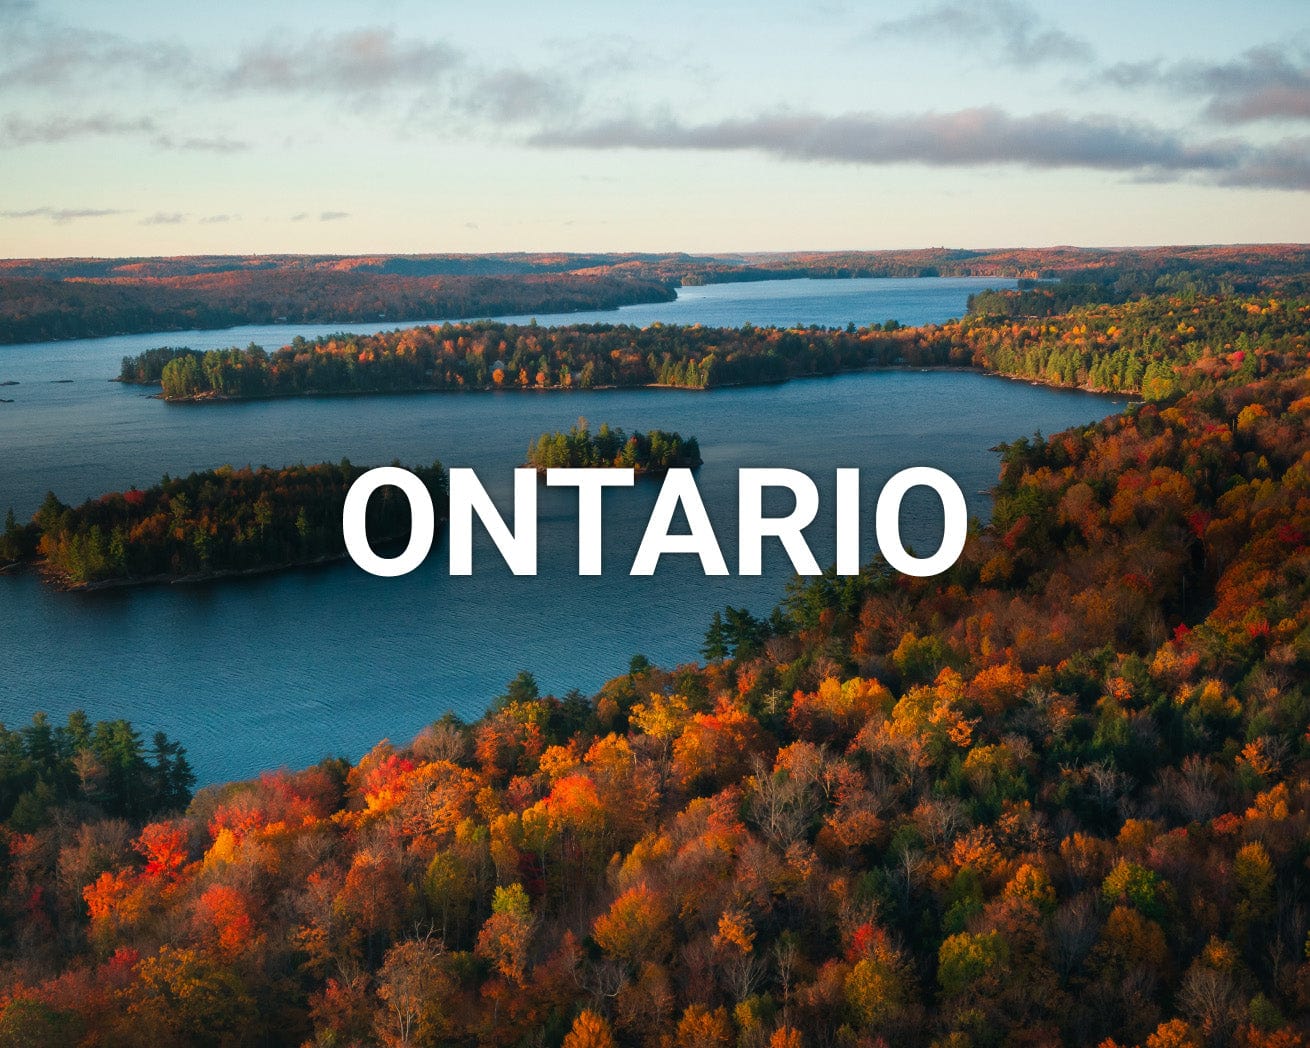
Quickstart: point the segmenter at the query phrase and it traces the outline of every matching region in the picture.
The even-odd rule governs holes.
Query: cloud
[[[0,211],[0,218],[12,220],[42,218],[47,219],[57,224],[66,224],[77,220],[126,214],[131,212],[115,209],[80,208],[76,209],[45,206],[26,210]]]
[[[89,137],[132,137],[147,138],[156,148],[179,151],[232,152],[248,149],[248,143],[222,136],[206,137],[181,136],[161,130],[157,120],[147,116],[128,118],[103,113],[87,116],[55,116],[37,120],[11,115],[0,122],[0,144],[13,148],[34,145],[56,144]]]
[[[1094,71],[1076,82],[1078,87],[1085,88],[1107,83],[1116,87],[1130,89],[1156,82],[1161,78],[1162,62],[1158,59],[1148,61],[1115,63]]]
[[[160,134],[154,137],[154,144],[160,148],[169,150],[220,153],[229,153],[245,151],[251,147],[248,142],[223,136],[176,136],[172,134]]]
[[[646,121],[633,117],[576,128],[539,132],[526,140],[537,147],[714,151],[755,151],[786,160],[851,163],[865,165],[918,164],[948,168],[996,165],[1043,169],[1070,168],[1120,172],[1141,178],[1174,179],[1194,175],[1218,184],[1310,189],[1310,173],[1296,163],[1294,141],[1275,147],[1258,148],[1236,139],[1190,142],[1178,134],[1148,124],[1105,116],[1074,116],[1057,112],[1015,117],[991,106],[948,112],[901,116],[859,112],[835,116],[807,113],[785,113],[700,124],[683,124],[669,119]]]
[[[505,68],[474,74],[466,79],[454,98],[455,108],[464,115],[485,118],[498,122],[518,122],[575,112],[580,102],[578,92],[563,80],[547,73]]]
[[[1241,166],[1221,175],[1217,180],[1221,185],[1238,187],[1310,190],[1310,137],[1294,137],[1254,151]]]
[[[540,133],[529,140],[532,144],[546,146],[704,150],[755,150],[790,159],[838,161],[867,164],[923,163],[934,166],[1011,165],[1045,168],[1072,167],[1125,170],[1155,167],[1170,170],[1209,169],[1226,165],[1231,146],[1191,148],[1176,136],[1142,124],[1105,117],[1075,117],[1056,112],[1015,118],[992,106],[949,112],[903,116],[863,113],[828,116],[816,114],[780,114],[688,126],[670,121],[647,123],[630,118],[569,131]]]
[[[460,51],[439,42],[403,41],[390,29],[364,28],[332,35],[316,34],[296,43],[280,37],[241,52],[234,67],[221,76],[221,85],[234,90],[329,93],[367,93],[395,87],[409,87],[435,82],[464,61]]]
[[[179,212],[157,212],[140,220],[139,224],[148,226],[155,225],[173,225],[180,224],[186,221],[187,216]]]
[[[1236,60],[1221,64],[1177,67],[1171,76],[1211,94],[1206,112],[1212,119],[1231,124],[1282,118],[1310,121],[1310,56],[1303,54],[1296,60],[1273,46],[1249,50]]]
[[[1092,60],[1093,52],[1088,43],[1051,25],[1031,6],[1017,0],[957,0],[939,4],[918,14],[884,22],[875,27],[872,37],[893,36],[930,39],[934,42],[944,37],[976,45],[983,39],[998,46],[1000,58],[1009,65],[1029,67],[1045,62],[1084,62]]]
[[[1128,90],[1148,86],[1162,87],[1177,94],[1205,99],[1204,115],[1214,121],[1232,126],[1267,120],[1310,121],[1310,54],[1272,45],[1250,49],[1231,61],[1216,63],[1180,62],[1167,65],[1161,61],[1114,64],[1082,82],[1087,85],[1103,81]]]
[[[200,224],[221,224],[240,220],[240,216],[234,214],[223,213],[205,216],[199,219]]]
[[[322,211],[319,216],[319,222],[329,222],[347,219],[351,217],[350,212],[338,211]]]
[[[0,87],[49,96],[63,114],[77,109],[71,98],[104,99],[131,83],[156,91],[161,83],[193,110],[198,106],[230,106],[237,95],[278,96],[293,103],[319,101],[338,107],[344,99],[372,116],[391,108],[390,128],[401,135],[439,127],[447,134],[462,121],[464,131],[479,132],[546,119],[566,120],[580,110],[583,87],[602,73],[580,69],[576,55],[555,57],[548,68],[495,65],[440,40],[407,37],[390,27],[366,26],[342,32],[286,32],[226,54],[213,54],[174,42],[136,38],[59,23],[39,17],[6,31],[0,54]],[[197,126],[188,128],[176,117],[60,116],[44,120],[27,117],[30,108],[7,129],[0,125],[0,142],[15,147],[96,135],[148,137],[158,149],[226,154],[251,148],[245,140]]]
[[[451,114],[494,122],[519,122],[576,110],[579,94],[571,79],[551,72],[506,66],[490,66],[473,61],[464,51],[440,41],[403,39],[391,28],[366,27],[331,35],[315,34],[292,43],[282,37],[242,51],[233,66],[217,76],[217,84],[225,90],[308,95],[350,96],[359,101],[377,101],[383,94],[416,96],[420,115]]]
[[[62,89],[89,81],[99,87],[110,81],[136,78],[151,83],[167,83],[172,90],[196,82],[203,72],[204,64],[187,48],[179,44],[155,40],[133,40],[118,34],[55,23],[39,17],[7,26],[4,47],[0,51],[0,83],[23,88]]]
[[[156,132],[155,121],[146,117],[127,119],[104,114],[83,117],[56,116],[42,120],[34,120],[9,115],[0,125],[0,140],[10,146],[57,143],[89,136],[129,136],[150,135]]]

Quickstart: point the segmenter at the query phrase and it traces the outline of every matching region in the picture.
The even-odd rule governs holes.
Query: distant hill
[[[327,256],[189,256],[169,258],[0,260],[0,343],[277,322],[413,321],[535,312],[565,312],[671,300],[678,285],[788,278],[979,276],[1026,280],[1061,280],[1095,285],[1102,290],[1083,299],[1112,301],[1160,291],[1306,291],[1310,245],[1255,245],[1133,248],[1015,248],[980,250],[937,248],[883,251],[797,252],[745,254],[533,253]]]

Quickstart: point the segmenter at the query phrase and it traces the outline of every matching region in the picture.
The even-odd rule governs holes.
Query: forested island
[[[656,430],[628,434],[620,428],[612,428],[604,422],[594,434],[585,419],[581,419],[567,432],[543,433],[528,449],[527,465],[542,471],[552,468],[631,468],[638,474],[660,474],[676,467],[695,468],[702,464],[698,441],[694,436],[684,439],[679,433]]]
[[[103,495],[75,507],[66,506],[50,492],[30,523],[20,526],[10,509],[0,539],[0,566],[36,563],[46,579],[68,590],[166,581],[201,580],[320,563],[345,556],[342,515],[347,490],[366,469],[343,463],[235,469],[224,467],[179,478],[166,477],[155,487]],[[368,532],[378,544],[407,537],[410,525],[409,502],[389,487],[368,502]],[[445,516],[446,476],[440,463],[413,470],[431,491],[439,519]]]
[[[244,256],[102,259],[0,259],[0,344],[277,322],[405,321],[597,309],[672,300],[679,285],[800,278],[971,276],[1064,281],[1084,288],[1078,301],[1116,302],[1158,293],[1309,293],[1310,249],[1296,244],[1109,249],[1073,248],[974,250],[941,248],[897,251],[803,252],[728,255],[515,253],[482,255]]]
[[[0,838],[0,1043],[31,1045],[519,1045],[789,1048],[896,1045],[948,1048],[1064,1044],[1103,1048],[1301,1048],[1310,1032],[1310,424],[1306,307],[1285,299],[1173,297],[1032,324],[987,322],[972,350],[1039,371],[1056,363],[1118,374],[1117,354],[1138,359],[1148,400],[1100,423],[1005,447],[992,518],[943,577],[897,576],[875,561],[862,575],[797,581],[771,616],[731,608],[709,626],[701,663],[658,669],[639,656],[594,695],[544,696],[526,672],[472,725],[445,715],[408,744],[380,743],[366,756],[204,789],[166,814],[115,813],[74,789],[5,809]],[[45,732],[4,734],[6,768],[26,761],[25,795],[52,778]]]
[[[203,401],[321,394],[514,389],[558,390],[655,386],[700,389],[781,381],[875,367],[970,367],[1054,385],[1161,399],[1173,394],[1177,365],[1197,362],[1221,349],[1247,354],[1257,347],[1289,353],[1305,346],[1309,297],[1165,294],[1122,302],[1079,305],[1060,315],[1019,318],[1006,304],[1024,301],[1022,291],[981,297],[977,313],[944,324],[905,328],[893,321],[863,328],[714,328],[655,324],[645,328],[600,324],[545,327],[484,322],[408,328],[374,335],[329,335],[312,341],[299,338],[271,354],[259,346],[204,352],[168,346],[122,360],[121,382],[161,385],[165,400]]]

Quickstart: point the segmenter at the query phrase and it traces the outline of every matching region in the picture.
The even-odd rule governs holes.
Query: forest
[[[339,464],[235,469],[229,466],[162,481],[152,488],[107,494],[70,508],[49,492],[30,523],[21,525],[10,509],[0,539],[0,566],[35,562],[46,579],[66,589],[184,579],[204,579],[317,563],[345,556],[342,516],[347,490],[365,470],[345,460]],[[379,544],[402,539],[410,533],[410,503],[393,489],[384,489],[368,504],[368,532]],[[432,492],[439,519],[444,519],[447,477],[440,463],[414,471]]]
[[[6,275],[7,268],[0,264],[0,344],[98,337],[127,333],[224,328],[238,325],[289,322],[368,322],[389,318],[396,320],[606,309],[634,303],[668,301],[676,295],[670,284],[624,275],[553,273],[432,276],[344,269],[244,268],[169,276],[59,279]]]
[[[586,419],[582,418],[567,432],[544,433],[528,448],[527,465],[542,471],[552,468],[631,468],[638,474],[659,474],[675,467],[694,468],[702,464],[698,441],[694,436],[684,439],[679,433],[656,430],[628,434],[622,429],[603,423],[593,434]]]
[[[1119,303],[1080,304],[1057,316],[1011,317],[1008,302],[1025,302],[1023,291],[978,297],[979,312],[944,324],[905,328],[893,321],[861,328],[718,328],[654,324],[648,327],[596,324],[549,327],[482,322],[409,328],[368,336],[336,334],[310,341],[300,338],[271,353],[258,346],[204,352],[167,346],[123,359],[119,381],[161,385],[165,400],[200,401],[315,394],[517,389],[556,390],[651,386],[700,389],[773,382],[875,367],[970,367],[1053,385],[1163,399],[1174,392],[1176,367],[1197,362],[1218,347],[1253,357],[1255,349],[1294,353],[1306,347],[1309,296],[1166,293]]]
[[[1099,423],[1005,446],[990,525],[974,530],[956,566],[932,580],[901,576],[875,561],[860,576],[796,580],[771,615],[731,607],[709,624],[700,662],[660,669],[639,655],[593,696],[544,694],[526,670],[470,725],[442,712],[413,741],[381,742],[364,756],[202,789],[165,813],[115,816],[60,794],[0,827],[0,1044],[113,1046],[412,1045],[747,1048],[1077,1046],[1104,1048],[1305,1048],[1310,1027],[1310,385],[1305,305],[1278,299],[1181,297],[1084,309],[1040,324],[967,321],[940,334],[997,366],[1135,375],[1148,398]],[[9,764],[28,751],[10,741]]]
[[[177,811],[189,804],[196,779],[187,760],[185,748],[156,731],[148,748],[127,720],[91,722],[83,711],[75,711],[63,726],[52,725],[44,713],[35,714],[30,724],[13,731],[0,722],[0,819],[11,832],[31,833],[64,816],[82,824],[99,824],[110,833],[130,833],[129,819],[138,823],[155,815]],[[85,859],[95,862],[95,846],[84,852]]]
[[[1064,281],[1096,289],[1085,301],[1117,302],[1158,292],[1310,294],[1310,250],[1296,244],[1129,249],[1061,248],[989,250],[935,249],[862,252],[803,252],[731,255],[514,253],[481,255],[213,256],[166,258],[0,259],[0,344],[278,322],[408,321],[597,309],[672,300],[678,286],[737,281],[807,278],[970,276]]]

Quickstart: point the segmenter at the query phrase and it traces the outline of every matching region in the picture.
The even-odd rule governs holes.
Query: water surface
[[[145,732],[161,728],[185,743],[204,782],[246,776],[268,767],[305,765],[334,752],[355,758],[383,736],[403,741],[448,709],[475,718],[520,668],[532,669],[545,689],[592,691],[640,652],[665,666],[695,659],[709,617],[728,602],[766,615],[782,594],[791,567],[776,544],[767,546],[762,577],[705,578],[695,557],[666,557],[654,578],[627,575],[658,490],[658,480],[643,480],[636,488],[605,493],[605,571],[601,577],[578,578],[575,495],[563,489],[539,489],[539,575],[514,578],[479,529],[473,576],[451,578],[441,541],[422,569],[401,579],[373,579],[348,564],[199,586],[161,586],[86,594],[58,594],[28,575],[0,579],[0,720],[13,725],[42,708],[58,718],[83,707],[95,718],[126,716]],[[965,490],[972,513],[985,518],[998,464],[993,445],[1039,429],[1049,433],[1118,411],[1122,402],[965,372],[886,371],[712,392],[666,391],[520,392],[276,400],[203,406],[169,405],[105,379],[123,355],[166,342],[200,347],[257,341],[270,347],[325,328],[281,327],[174,336],[132,336],[0,349],[0,377],[23,383],[0,391],[16,403],[0,405],[0,502],[27,516],[48,487],[67,501],[216,465],[350,459],[364,465],[399,460],[474,467],[508,517],[513,468],[522,463],[528,443],[543,431],[566,428],[582,415],[631,430],[660,427],[698,436],[705,460],[697,480],[730,568],[736,568],[736,480],[739,467],[789,466],[814,476],[823,497],[819,519],[806,533],[821,564],[832,562],[834,469],[862,468],[863,553],[873,554],[873,508],[882,480],[908,465],[934,465],[951,473]],[[770,323],[827,323],[942,320],[962,312],[964,295],[987,282],[925,281],[788,281],[684,289],[678,303],[641,307],[635,322]],[[927,552],[939,531],[937,504],[927,495],[907,500],[903,521],[906,539]],[[568,315],[569,322],[617,314]]]

